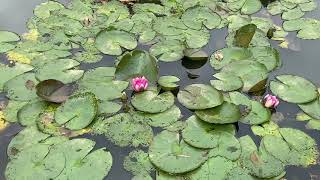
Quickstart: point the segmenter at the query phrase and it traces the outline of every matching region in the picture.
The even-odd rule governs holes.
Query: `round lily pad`
[[[240,110],[238,106],[234,104],[228,102],[224,102],[224,103],[216,107],[208,109],[200,110],[195,111],[196,115],[202,120],[210,123],[219,124],[224,124],[238,122],[236,121],[240,120],[241,116]]]
[[[177,40],[165,40],[151,46],[150,50],[150,54],[151,54],[154,56],[159,56],[159,60],[167,62],[177,61],[183,58],[184,54],[183,51],[185,48],[184,44],[181,41]]]
[[[190,8],[185,11],[181,18],[184,24],[190,28],[198,30],[202,28],[204,24],[208,29],[212,29],[216,28],[220,25],[221,19],[219,15],[215,13],[207,7],[203,7],[199,6],[199,7]]]
[[[215,157],[219,156],[223,157],[232,161],[238,160],[238,157],[239,159],[241,153],[241,149],[240,144],[237,138],[232,134],[226,131],[226,132],[221,131],[218,141],[218,146],[210,150],[209,155],[211,157]]]
[[[111,30],[111,31],[106,30],[99,33],[96,38],[96,45],[97,49],[101,51],[102,53],[110,55],[121,55],[122,53],[122,47],[129,50],[135,49],[137,45],[137,41],[133,35],[127,32],[115,30]]]
[[[246,124],[254,125],[261,124],[270,120],[271,118],[271,114],[270,110],[266,108],[259,102],[255,101],[251,101],[250,111],[249,114],[244,117],[239,121]]]
[[[3,43],[10,42],[19,41],[20,39],[19,35],[18,35],[15,33],[8,31],[0,31],[0,44]]]
[[[140,145],[144,146],[148,146],[151,142],[153,137],[153,132],[151,127],[144,123],[135,121],[131,115],[127,113],[121,113],[111,117],[107,119],[99,118],[97,122],[93,126],[93,132],[96,134],[102,134],[106,136],[110,141],[121,147],[128,146],[130,145],[136,147]]]
[[[36,88],[35,88],[38,83],[38,82],[35,77],[35,74],[33,73],[26,73],[15,77],[8,81],[4,84],[4,91],[7,92],[7,97],[8,97],[13,100],[22,101],[27,101],[38,98],[37,97],[36,92]]]
[[[64,9],[64,6],[58,2],[53,1],[49,1],[47,2],[41,3],[40,5],[36,6],[36,8],[34,10],[34,15],[38,17],[39,18],[43,19],[48,18],[51,14],[52,11],[61,10],[59,9]]]
[[[142,92],[138,93],[137,93],[134,95],[131,101],[131,104],[137,109],[144,112],[151,113],[156,113],[163,112],[169,109],[174,103],[174,97],[172,93],[170,92],[165,92],[159,95],[157,91],[150,90]]]
[[[9,80],[15,77],[24,73],[32,70],[34,68],[31,66],[26,64],[22,64],[16,63],[15,66],[11,67],[4,65],[1,64],[0,67],[0,78],[1,76],[0,83],[0,90],[2,90],[4,84]]]
[[[97,102],[93,93],[84,93],[82,94],[78,94],[69,98],[65,103],[56,110],[54,118],[57,123],[66,127],[71,130],[78,130],[87,127],[93,120],[94,119],[97,112]]]
[[[320,99],[318,96],[318,98],[308,103],[302,104],[298,104],[299,107],[306,113],[313,118],[318,119],[320,119]]]
[[[37,70],[36,74],[36,78],[40,81],[48,80],[49,79],[53,79],[58,80],[66,84],[69,83],[73,82],[79,79],[83,76],[84,71],[80,70],[74,69],[76,66],[80,65],[80,63],[74,60],[70,59],[59,59],[59,60],[47,62],[41,67]]]
[[[195,116],[191,116],[186,122],[187,122],[187,126],[182,132],[182,136],[184,140],[184,141],[193,146],[199,148],[214,148],[218,146],[220,136],[222,132],[228,132],[232,133],[233,129],[234,130],[232,125],[217,125],[208,123],[201,120]]]
[[[195,148],[187,144],[179,139],[179,134],[172,132],[166,131],[162,131],[161,133],[154,137],[153,141],[149,148],[149,157],[152,163],[158,168],[164,171],[169,173],[178,174],[188,172],[193,170],[197,168],[203,164],[207,159],[207,151],[205,150]]]
[[[241,88],[242,88],[243,84],[242,79],[237,76],[231,73],[226,73],[220,72],[222,73],[217,73],[213,75],[216,78],[220,80],[212,80],[210,81],[211,85],[215,87],[217,89],[221,91],[232,91],[237,90]]]
[[[317,98],[318,93],[317,92],[317,88],[309,81],[301,77],[292,75],[281,75],[276,77],[277,81],[271,81],[270,86],[271,91],[277,96],[284,100],[285,101],[293,103],[307,103],[312,101]]]
[[[211,86],[210,85],[198,84],[193,84],[188,86],[187,86],[183,89],[185,90],[180,90],[177,97],[180,103],[182,104],[189,109],[194,109],[198,110],[212,108],[216,106],[221,105],[223,102],[223,98],[221,93]]]
[[[161,89],[168,90],[172,90],[178,87],[180,85],[175,84],[181,80],[177,77],[173,76],[161,76],[158,81],[158,84],[163,88]]]
[[[36,120],[39,115],[46,109],[47,105],[47,103],[43,101],[33,101],[35,102],[31,102],[23,106],[18,112],[18,115],[17,113],[19,123],[24,126],[31,126],[36,124]]]

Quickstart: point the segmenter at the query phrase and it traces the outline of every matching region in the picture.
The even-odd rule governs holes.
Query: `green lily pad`
[[[269,122],[264,123],[260,125],[255,125],[251,126],[251,129],[254,134],[258,136],[263,137],[269,135],[276,136],[280,137],[281,136],[279,130],[279,126],[275,123],[273,121],[269,121]]]
[[[187,86],[183,89],[185,90],[180,90],[177,97],[180,103],[189,109],[194,109],[198,110],[212,108],[221,105],[223,102],[223,98],[221,93],[212,87],[208,85],[200,84],[193,84],[188,86]]]
[[[185,11],[181,18],[184,24],[190,28],[198,30],[200,30],[203,26],[203,24],[206,28],[211,29],[217,28],[220,24],[221,20],[220,16],[206,7],[199,7],[190,8]]]
[[[306,113],[313,118],[318,119],[320,119],[320,99],[318,96],[318,98],[313,101],[312,101],[308,103],[302,104],[298,104],[299,107]]]
[[[252,39],[254,36],[257,29],[257,26],[254,24],[248,24],[244,26],[243,26],[237,30],[235,35],[234,38],[234,46],[239,47],[248,48]]]
[[[102,53],[110,55],[121,55],[122,51],[121,47],[122,47],[129,50],[133,50],[137,46],[137,42],[134,36],[131,34],[127,32],[115,30],[111,30],[111,31],[106,30],[99,33],[96,38],[96,45],[97,49],[101,51]]]
[[[51,12],[62,9],[64,9],[64,6],[58,2],[53,1],[50,1],[42,3],[41,4],[35,7],[34,11],[34,15],[39,18],[44,19],[48,18],[51,14]]]
[[[93,126],[93,132],[96,134],[102,134],[106,136],[110,141],[121,147],[129,146],[130,145],[136,147],[140,145],[144,146],[148,146],[151,142],[153,137],[153,132],[150,126],[140,122],[136,122],[130,114],[124,113],[120,113],[109,118],[105,119],[100,118]]]
[[[175,84],[181,80],[177,77],[173,76],[161,76],[158,81],[158,84],[163,88],[161,89],[167,90],[171,90],[175,89],[180,85]]]
[[[74,69],[76,66],[80,65],[80,63],[74,60],[70,59],[58,59],[60,60],[52,61],[47,63],[43,66],[38,69],[36,73],[36,78],[40,81],[42,81],[50,79],[54,79],[62,82],[66,84],[69,83],[73,82],[79,79],[83,76],[84,71],[80,70]]]
[[[36,144],[48,138],[50,135],[42,133],[43,132],[38,131],[37,127],[35,126],[32,126],[28,127],[19,132],[11,141],[8,146],[7,150],[7,154],[11,160],[12,159],[15,158],[17,155],[18,154],[26,149],[31,148]]]
[[[4,84],[11,79],[26,72],[30,71],[34,68],[31,66],[26,64],[22,64],[16,63],[15,66],[11,67],[4,65],[1,64],[0,67],[0,78],[1,76],[0,83],[0,92],[2,89]]]
[[[295,7],[297,8],[289,9],[289,10],[282,13],[282,19],[284,20],[288,20],[297,19],[302,17],[306,14],[299,8],[301,7]]]
[[[250,136],[244,136],[239,139],[239,140],[242,150],[240,158],[240,161],[241,165],[248,169],[250,174],[260,178],[270,178],[275,177],[281,174],[284,170],[284,166],[281,162],[281,161],[275,158],[267,153],[263,151],[258,151],[256,146]]]
[[[253,47],[249,49],[251,50],[251,51],[255,60],[265,65],[268,71],[271,71],[281,66],[281,62],[280,58],[279,53],[276,49],[269,47]]]
[[[123,164],[125,169],[130,172],[135,176],[140,175],[148,176],[151,171],[155,169],[149,159],[148,154],[141,150],[137,150],[129,153],[129,155],[125,157],[124,162]]]
[[[195,116],[192,116],[187,119],[187,126],[182,132],[182,136],[185,142],[189,144],[194,147],[201,148],[214,148],[218,146],[220,136],[224,136],[220,133],[227,132],[233,133],[234,129],[235,128],[231,125],[217,125],[208,123],[201,120]]]
[[[277,96],[281,98],[282,100],[293,103],[307,103],[312,101],[317,98],[317,88],[312,83],[305,79],[301,77],[292,75],[281,75],[276,77],[278,81],[271,81],[270,86],[271,91]]]
[[[234,104],[228,102],[224,102],[224,103],[216,107],[208,109],[200,110],[195,111],[195,114],[202,120],[210,123],[219,124],[224,124],[237,122],[241,117],[240,110],[238,106]]]
[[[146,12],[148,13],[140,13],[134,14],[131,18],[132,22],[133,20],[134,25],[131,31],[131,32],[135,33],[139,35],[139,42],[142,43],[146,43],[151,41],[155,38],[156,34],[156,32],[152,29],[152,25],[154,21],[156,18],[156,16],[152,13]],[[140,5],[142,5],[141,3]]]
[[[55,122],[56,122],[60,125],[65,125],[65,127],[71,130],[77,130],[82,129],[88,126],[93,120],[94,119],[97,112],[97,102],[93,93],[84,93],[82,94],[78,94],[69,98],[65,103],[56,110],[54,118],[55,118]]]
[[[124,81],[120,81],[114,80],[115,74],[116,69],[113,67],[100,67],[93,69],[86,72],[85,73],[82,79],[81,79],[79,83],[80,89],[94,93],[99,100],[107,100],[107,101],[119,98],[122,96],[122,91],[124,91],[128,86],[128,82]]]
[[[103,14],[107,15],[110,19],[119,20],[124,19],[129,17],[130,13],[129,14],[129,9],[123,4],[120,2],[116,0],[114,0],[107,2],[100,6],[98,6],[97,13],[99,14]]]
[[[18,115],[17,117],[18,112],[22,107],[28,103],[27,101],[21,102],[22,101],[18,101],[10,100],[8,103],[8,104],[3,111],[3,114],[6,120],[6,121],[11,122],[17,122],[18,120]]]
[[[19,41],[20,39],[19,35],[16,34],[12,32],[8,31],[0,31],[0,44],[3,43],[12,42]]]
[[[242,88],[243,84],[242,80],[237,76],[236,76],[231,73],[226,73],[220,72],[222,73],[217,73],[213,75],[214,77],[218,79],[219,80],[212,80],[210,81],[211,85],[217,89],[217,90],[224,91],[234,91],[239,89]]]
[[[31,102],[23,106],[18,112],[18,115],[17,113],[19,123],[24,126],[31,126],[36,125],[36,120],[39,115],[46,109],[47,105],[47,103],[43,101],[33,101],[35,102]]]
[[[116,102],[108,101],[102,101],[98,103],[98,114],[103,114],[108,115],[116,113],[121,110],[122,106],[122,104]]]
[[[150,54],[154,56],[159,56],[159,60],[167,62],[177,61],[183,58],[184,54],[183,51],[185,48],[184,44],[178,40],[165,40],[151,46],[150,50]]]
[[[232,11],[236,11],[240,10],[242,14],[246,14],[249,15],[253,14],[257,12],[261,9],[262,5],[260,1],[258,0],[241,0],[237,1],[229,0],[227,3],[228,9],[229,7]]]
[[[251,106],[249,114],[240,120],[240,122],[247,124],[254,125],[261,124],[270,120],[271,118],[271,114],[270,110],[266,108],[259,102],[255,101],[251,101]]]
[[[167,110],[163,112],[154,114],[141,112],[136,111],[132,114],[133,118],[137,119],[137,121],[145,122],[151,126],[156,127],[166,127],[171,125],[178,121],[181,117],[181,112],[179,108],[176,106],[174,105]]]
[[[152,56],[148,53],[144,51],[136,50],[134,50],[124,55],[121,59],[116,68],[116,70],[115,74],[117,79],[124,80],[128,80],[137,76],[145,76],[151,84],[155,84],[158,79],[158,67],[156,58]]]
[[[197,168],[203,164],[207,159],[207,151],[195,148],[187,144],[179,139],[179,134],[172,132],[166,131],[162,131],[161,133],[154,137],[153,141],[149,148],[149,157],[152,163],[158,168],[166,172],[176,174],[188,172]]]
[[[131,104],[137,109],[144,112],[151,113],[158,113],[163,112],[169,109],[174,103],[174,97],[172,93],[170,92],[165,92],[159,95],[157,91],[148,90],[143,92],[137,93],[133,96],[131,100]]]
[[[241,149],[240,144],[238,140],[234,135],[227,132],[221,132],[218,141],[218,146],[210,150],[209,155],[211,157],[218,157],[220,156],[232,161],[235,161],[239,159],[241,153]]]
[[[12,100],[23,101],[27,101],[38,98],[37,97],[36,92],[36,88],[35,88],[38,83],[38,82],[35,77],[35,74],[33,73],[26,73],[22,74],[13,78],[5,83],[3,89],[6,93],[7,91],[7,97],[8,97]]]

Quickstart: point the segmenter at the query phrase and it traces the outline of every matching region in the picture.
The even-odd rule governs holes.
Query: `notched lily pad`
[[[167,90],[171,90],[176,89],[179,85],[177,84],[175,84],[181,80],[177,77],[173,76],[161,76],[158,81],[158,84],[163,88],[161,89]]]

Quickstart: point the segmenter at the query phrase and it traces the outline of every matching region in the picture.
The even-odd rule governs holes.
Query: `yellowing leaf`
[[[4,114],[1,110],[0,113],[0,131],[6,128],[8,124],[5,120]]]
[[[22,35],[23,39],[27,40],[36,41],[37,40],[39,36],[39,31],[38,33],[37,29],[32,29],[27,33],[25,33]]]
[[[18,53],[13,51],[9,51],[7,54],[8,61],[9,60],[17,62],[24,64],[31,64],[31,59],[26,56],[26,55]]]

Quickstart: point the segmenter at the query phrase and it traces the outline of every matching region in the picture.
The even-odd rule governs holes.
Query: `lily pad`
[[[158,81],[158,84],[163,88],[161,89],[167,90],[171,90],[175,89],[180,85],[175,84],[181,80],[177,77],[173,76],[161,76]]]
[[[16,34],[12,32],[8,31],[0,31],[0,44],[3,43],[12,42],[19,41],[20,39],[19,35]]]
[[[227,132],[221,132],[218,141],[218,146],[210,150],[209,155],[211,157],[218,157],[220,156],[232,161],[235,161],[239,159],[241,153],[241,149],[240,144],[237,138],[232,134],[226,131]]]
[[[206,28],[211,29],[217,28],[220,24],[221,20],[220,16],[208,8],[199,6],[199,7],[190,8],[185,11],[181,18],[184,24],[190,28],[198,30],[200,30],[203,26],[203,24]]]
[[[177,61],[183,58],[184,54],[183,51],[185,48],[184,44],[178,40],[165,40],[153,45],[150,49],[150,54],[154,56],[159,56],[159,60],[167,62]]]
[[[47,103],[43,101],[33,101],[35,102],[30,102],[22,107],[18,112],[18,115],[17,113],[19,123],[24,126],[31,126],[36,125],[36,120],[41,113],[46,109],[47,105]]]
[[[137,176],[137,175],[141,175],[148,176],[149,174],[154,168],[152,164],[149,159],[148,154],[141,150],[137,150],[129,153],[129,155],[125,157],[124,162],[124,168],[128,171]]]
[[[159,95],[157,91],[148,90],[148,91],[141,92],[134,95],[131,101],[131,104],[137,109],[144,112],[151,113],[156,113],[163,112],[169,109],[174,103],[174,97],[172,93],[170,92],[165,92]]]
[[[145,76],[151,84],[155,84],[158,78],[158,67],[156,58],[152,56],[148,53],[143,51],[138,50],[134,50],[124,55],[121,59],[116,68],[116,70],[115,74],[117,79],[124,80],[128,80],[137,76]]]
[[[122,47],[129,50],[133,50],[137,46],[137,42],[134,36],[131,34],[127,32],[115,30],[111,30],[111,31],[106,30],[99,33],[96,38],[96,45],[97,49],[101,51],[102,53],[110,55],[121,55],[122,51],[121,47]]]
[[[34,15],[38,17],[39,18],[44,19],[48,18],[51,14],[51,12],[62,9],[64,9],[64,6],[58,2],[53,1],[49,1],[47,2],[41,3],[41,4],[35,7],[34,11]]]
[[[247,124],[254,125],[261,124],[270,120],[271,118],[271,114],[270,110],[266,108],[259,102],[255,101],[251,101],[251,106],[249,114],[241,119],[240,122]]]
[[[313,101],[312,101],[308,103],[302,104],[298,104],[299,107],[306,113],[313,118],[318,119],[320,119],[320,99],[318,96],[318,98]]]
[[[236,76],[231,73],[225,73],[221,72],[223,73],[217,73],[213,75],[214,77],[218,79],[219,80],[212,80],[210,81],[211,85],[215,87],[217,90],[224,91],[234,91],[239,89],[242,88],[243,84],[242,80],[237,76]]]
[[[50,79],[52,80],[46,80],[39,83],[38,83],[36,87],[37,91],[37,95],[48,102],[61,103],[67,100],[70,95],[72,94],[73,90],[73,89],[71,85],[66,85],[60,81],[54,80]]]
[[[192,116],[187,119],[187,126],[182,132],[182,136],[185,142],[189,144],[194,147],[201,148],[214,148],[218,146],[220,136],[223,136],[220,134],[224,132],[228,132],[232,133],[234,131],[234,127],[231,125],[217,125],[208,123],[201,120],[195,116]]]
[[[195,148],[187,144],[179,139],[179,134],[172,132],[166,131],[162,131],[161,133],[154,137],[153,141],[149,148],[149,157],[152,163],[158,168],[166,172],[176,174],[188,172],[197,168],[203,164],[207,159],[207,151]]]
[[[63,125],[66,127],[71,130],[77,130],[82,129],[88,126],[93,120],[94,119],[97,112],[97,102],[93,93],[84,93],[82,94],[78,94],[71,97],[61,106],[56,110],[55,115],[55,123],[56,121],[59,125]]]
[[[36,88],[35,88],[38,83],[38,82],[35,77],[35,74],[33,73],[26,73],[22,74],[13,78],[5,83],[3,88],[6,93],[7,91],[7,97],[8,97],[13,100],[22,101],[27,101],[38,98],[37,97],[36,92]]]
[[[210,123],[219,124],[223,124],[232,123],[236,122],[241,119],[241,116],[239,107],[236,105],[228,102],[224,102],[224,103],[216,107],[208,109],[200,110],[195,111],[195,114],[202,120]]]
[[[188,86],[187,86],[183,89],[185,90],[180,90],[177,97],[180,103],[182,104],[189,109],[194,109],[198,110],[212,108],[221,105],[223,102],[223,98],[221,93],[212,87],[208,85],[200,84],[193,84]]]
[[[243,26],[237,30],[234,39],[234,46],[239,47],[248,48],[252,39],[254,36],[257,29],[257,26],[254,24],[248,24],[244,26]]]
[[[50,79],[54,79],[62,82],[66,84],[69,83],[73,82],[79,79],[83,76],[84,71],[80,70],[74,69],[76,66],[80,65],[80,63],[74,60],[70,59],[58,59],[60,60],[52,61],[47,63],[43,66],[38,69],[36,73],[36,78],[40,81],[42,81]]]
[[[11,67],[4,65],[1,64],[0,67],[0,78],[1,76],[0,83],[0,90],[2,90],[4,84],[11,79],[26,72],[30,71],[34,68],[33,67],[29,65],[16,63],[15,66]]]
[[[277,96],[284,100],[285,101],[293,103],[307,103],[312,101],[316,99],[317,97],[317,88],[309,81],[301,77],[292,75],[281,75],[276,77],[277,81],[271,81],[270,86],[271,91]]]
[[[134,121],[130,114],[125,113],[121,113],[106,119],[99,118],[97,122],[93,126],[93,132],[96,134],[102,134],[106,136],[110,141],[121,147],[129,146],[130,145],[136,147],[140,145],[144,146],[148,146],[152,141],[153,133],[151,127],[143,123]]]

